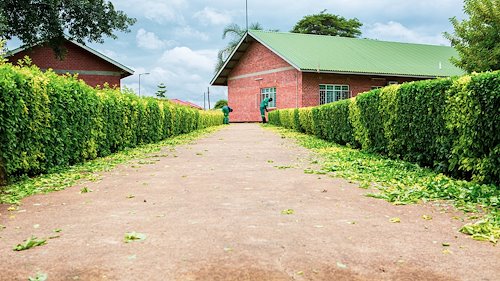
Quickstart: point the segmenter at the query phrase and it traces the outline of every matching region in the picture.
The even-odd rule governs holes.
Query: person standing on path
[[[267,98],[263,99],[260,105],[260,111],[263,123],[264,123],[268,122],[266,121],[265,112],[268,112],[268,109],[267,109],[269,102],[270,102],[274,99],[270,98]]]
[[[229,113],[233,111],[229,106],[225,105],[222,107],[222,111],[224,115],[223,125],[224,124],[229,124]]]

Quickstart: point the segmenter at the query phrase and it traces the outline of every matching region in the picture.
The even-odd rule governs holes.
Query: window
[[[321,84],[320,87],[320,104],[324,104],[344,99],[346,99],[350,97],[349,85],[339,85]]]
[[[387,85],[395,85],[400,84],[396,81],[388,81]]]
[[[276,88],[274,87],[272,88],[262,88],[261,91],[261,100],[265,99],[266,98],[272,98],[273,100],[269,102],[268,107],[271,108],[275,108],[276,106]]]
[[[378,89],[382,88],[384,86],[371,86],[371,90]]]

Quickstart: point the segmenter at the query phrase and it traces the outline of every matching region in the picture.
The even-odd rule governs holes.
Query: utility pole
[[[208,101],[208,109],[210,110],[211,107],[210,102],[210,89],[211,88],[207,87],[208,91],[207,93]]]
[[[139,97],[141,97],[141,75],[148,75],[151,73],[140,73],[139,76]]]
[[[246,0],[246,10],[245,8],[246,14],[246,30],[248,33],[248,0]]]
[[[205,92],[203,93],[204,99],[204,110],[206,110],[206,93]]]

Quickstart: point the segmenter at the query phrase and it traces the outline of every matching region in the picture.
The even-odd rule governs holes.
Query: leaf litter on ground
[[[279,134],[296,140],[300,145],[312,150],[317,153],[323,158],[321,171],[306,168],[305,173],[322,173],[327,171],[330,176],[343,178],[349,181],[358,182],[364,188],[368,187],[373,192],[366,195],[374,198],[383,199],[397,205],[415,204],[420,202],[435,201],[448,202],[452,204],[458,209],[466,213],[474,213],[478,219],[463,226],[459,231],[465,234],[471,235],[473,239],[492,242],[496,244],[500,238],[500,187],[492,184],[483,184],[455,179],[427,168],[423,168],[415,164],[399,160],[390,159],[383,156],[335,144],[315,137],[290,130],[269,125],[263,127],[276,131]],[[426,220],[430,218],[422,218]]]
[[[175,151],[175,146],[180,145],[187,144],[201,137],[214,132],[222,128],[222,126],[215,126],[166,139],[157,143],[144,145],[133,148],[129,148],[106,157],[98,158],[78,165],[54,168],[49,173],[30,178],[26,176],[15,179],[14,182],[2,188],[0,195],[0,204],[12,204],[19,205],[21,199],[36,194],[47,193],[64,189],[82,182],[93,182],[101,179],[101,172],[109,171],[118,165],[130,162],[133,160],[157,156],[163,147],[170,147],[170,151]]]

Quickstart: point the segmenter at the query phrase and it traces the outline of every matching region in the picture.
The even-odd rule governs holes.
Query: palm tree
[[[242,28],[237,24],[232,23],[226,26],[223,31],[222,39],[230,38],[230,41],[227,46],[219,51],[217,57],[218,61],[215,68],[215,74],[221,69],[225,62],[231,54],[238,44],[241,39],[246,33],[246,29]],[[252,23],[249,28],[251,30],[263,30],[261,24],[257,23]]]

